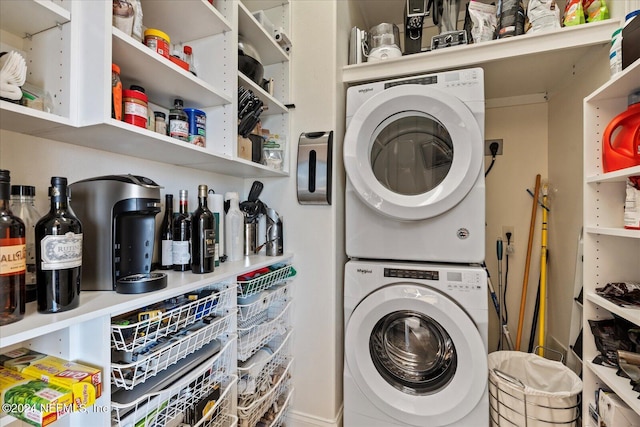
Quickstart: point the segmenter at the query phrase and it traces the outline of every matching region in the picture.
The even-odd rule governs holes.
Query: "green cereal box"
[[[46,383],[23,373],[0,366],[0,392],[2,407],[2,412],[24,421],[32,426],[43,427],[51,424],[71,412],[73,407],[72,391],[61,386]]]

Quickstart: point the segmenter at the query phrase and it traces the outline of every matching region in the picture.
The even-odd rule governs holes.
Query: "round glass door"
[[[424,395],[436,392],[447,385],[451,380],[456,372],[457,362],[456,350],[451,338],[440,324],[427,315],[413,311],[403,310],[391,313],[382,318],[374,327],[369,340],[369,349],[373,363],[379,373],[390,385],[399,390],[412,395]]]
[[[363,103],[351,118],[344,137],[343,155],[346,174],[349,182],[363,202],[380,214],[404,220],[420,220],[435,217],[449,210],[464,199],[481,175],[484,151],[483,133],[476,118],[468,107],[458,98],[436,89],[420,85],[401,85],[389,88],[375,95]]]
[[[440,185],[450,171],[454,154],[454,146],[450,135],[442,123],[432,116],[418,112],[413,111],[400,113],[390,117],[381,124],[374,135],[370,158],[372,171],[377,180],[386,188],[395,193],[407,196],[412,196],[427,193]]]

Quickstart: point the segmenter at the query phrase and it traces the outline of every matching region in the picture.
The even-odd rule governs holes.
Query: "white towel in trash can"
[[[534,354],[515,351],[499,351],[488,354],[490,406],[492,426],[500,426],[500,420],[507,420],[502,424],[509,426],[514,425],[530,427],[550,427],[557,423],[566,426],[577,425],[577,418],[579,411],[579,396],[582,390],[582,382],[576,374],[560,362],[549,360]]]

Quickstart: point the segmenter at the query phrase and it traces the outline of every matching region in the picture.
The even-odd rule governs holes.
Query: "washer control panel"
[[[449,271],[427,270],[408,269],[384,268],[384,277],[418,280],[438,281],[440,286],[448,289],[452,291],[481,291],[484,290],[482,273],[468,271]]]

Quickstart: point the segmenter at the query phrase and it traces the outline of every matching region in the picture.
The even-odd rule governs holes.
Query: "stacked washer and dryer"
[[[347,175],[346,192],[346,253],[350,259],[345,266],[344,301],[345,326],[344,403],[344,427],[401,427],[486,426],[489,422],[487,379],[488,310],[486,273],[479,263],[484,262],[485,232],[484,129],[485,110],[483,70],[478,68],[432,74],[350,87],[347,92],[347,129],[344,140],[344,162]]]

